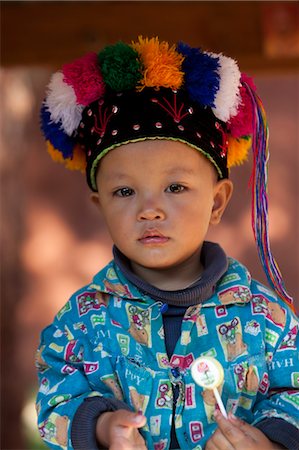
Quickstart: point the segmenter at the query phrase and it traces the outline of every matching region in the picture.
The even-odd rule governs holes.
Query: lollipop
[[[200,386],[206,389],[212,389],[221,412],[224,417],[228,417],[225,409],[220,395],[217,388],[219,386],[222,384],[224,377],[224,373],[222,365],[214,358],[210,357],[200,357],[195,359],[191,366],[191,374],[195,382]]]

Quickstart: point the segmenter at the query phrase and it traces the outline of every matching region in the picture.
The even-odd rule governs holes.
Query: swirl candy
[[[220,410],[223,416],[227,418],[227,414],[220,395],[217,388],[223,383],[224,377],[224,373],[222,365],[214,358],[210,357],[200,357],[195,359],[191,366],[191,374],[196,384],[200,386],[205,389],[212,389],[214,394]]]

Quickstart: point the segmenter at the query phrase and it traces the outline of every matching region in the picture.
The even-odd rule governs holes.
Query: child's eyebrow
[[[170,176],[191,175],[196,175],[196,171],[192,168],[176,167],[174,168],[166,169],[166,170],[162,172],[166,175]],[[114,172],[107,175],[107,178],[111,181],[120,181],[124,179],[127,180],[130,178],[130,174],[129,174],[125,172]]]
[[[185,174],[189,175],[193,175],[197,172],[192,168],[180,167],[177,167],[173,168],[165,170],[165,174],[170,175],[185,175]]]
[[[111,173],[106,176],[107,180],[109,181],[116,182],[124,180],[128,180],[130,177],[130,175],[126,173],[120,173],[122,172],[115,173],[115,172],[113,173],[111,175]]]

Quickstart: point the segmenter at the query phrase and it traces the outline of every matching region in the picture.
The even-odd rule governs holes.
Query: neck
[[[158,289],[170,291],[176,291],[190,286],[197,280],[198,280],[203,270],[203,267],[200,260],[201,248],[200,248],[186,260],[168,268],[160,268],[158,269],[145,267],[137,264],[131,260],[131,266],[132,270],[137,276],[153,286],[157,287]]]

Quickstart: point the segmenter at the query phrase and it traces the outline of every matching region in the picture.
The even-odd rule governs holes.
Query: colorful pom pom
[[[214,107],[214,100],[219,87],[219,75],[217,71],[219,67],[219,58],[201,51],[199,48],[193,48],[183,43],[179,43],[177,49],[185,58],[182,64],[182,68],[185,73],[185,77],[184,82],[187,90],[192,100],[206,106]]]
[[[65,160],[65,167],[70,170],[76,170],[81,171],[83,174],[86,168],[86,155],[84,151],[79,144],[77,144],[74,149],[73,155],[72,158],[69,158]]]
[[[234,166],[243,164],[248,158],[248,154],[252,144],[252,140],[249,136],[245,138],[238,139],[231,137],[228,138],[228,142],[227,163],[227,167],[230,168]]]
[[[72,135],[79,125],[84,107],[77,104],[76,96],[73,88],[63,81],[63,74],[60,72],[56,72],[52,77],[48,87],[48,92],[45,103],[51,115],[51,120],[57,123],[61,122],[61,125],[65,133],[70,136]]]
[[[122,42],[118,42],[117,44],[108,46],[101,51],[98,56],[104,81],[111,89],[119,92],[125,90],[133,89],[136,85],[142,76],[141,71],[141,64],[138,58],[137,52],[130,46]]]
[[[253,109],[251,96],[248,90],[247,86],[254,91],[256,89],[253,83],[252,79],[245,74],[242,74],[241,79],[242,84],[240,88],[240,93],[241,101],[239,105],[237,114],[229,121],[228,126],[231,135],[235,138],[240,138],[240,137],[252,134],[254,125]]]
[[[256,87],[254,83],[253,78],[249,76],[245,73],[242,73],[241,76],[241,83],[243,84],[247,84],[253,92],[256,92]]]
[[[132,43],[133,48],[137,51],[144,66],[144,77],[141,79],[139,88],[140,90],[146,87],[162,87],[175,89],[179,89],[183,82],[183,78],[184,74],[181,70],[183,59],[183,55],[177,52],[174,45],[170,47],[168,43],[163,40],[160,44],[157,37],[149,39],[140,36],[137,42]]]
[[[219,54],[220,55],[211,54],[219,58],[219,66],[218,71],[220,78],[220,82],[219,89],[216,95],[214,102],[216,106],[212,108],[214,113],[217,118],[225,122],[226,122],[236,115],[241,100],[239,92],[241,75],[237,63],[232,58]]]
[[[73,87],[76,97],[77,103],[86,106],[104,95],[105,90],[105,86],[98,62],[97,53],[91,52],[71,63],[63,65],[62,69],[63,77],[63,81],[67,84]]]
[[[46,140],[52,144],[55,149],[59,149],[60,153],[62,154],[63,158],[68,158],[72,156],[75,143],[75,140],[66,134],[61,128],[61,122],[56,123],[51,120],[51,116],[45,104],[43,104],[40,112],[41,128]]]
[[[67,169],[72,170],[78,170],[84,173],[86,166],[86,157],[84,151],[77,144],[74,149],[73,156],[65,159],[60,151],[53,146],[50,141],[46,141],[47,146],[47,150],[51,157],[54,162],[62,163]]]
[[[63,163],[64,165],[65,160],[61,151],[56,149],[51,143],[48,139],[46,142],[47,148],[47,150],[51,157],[54,162]]]

